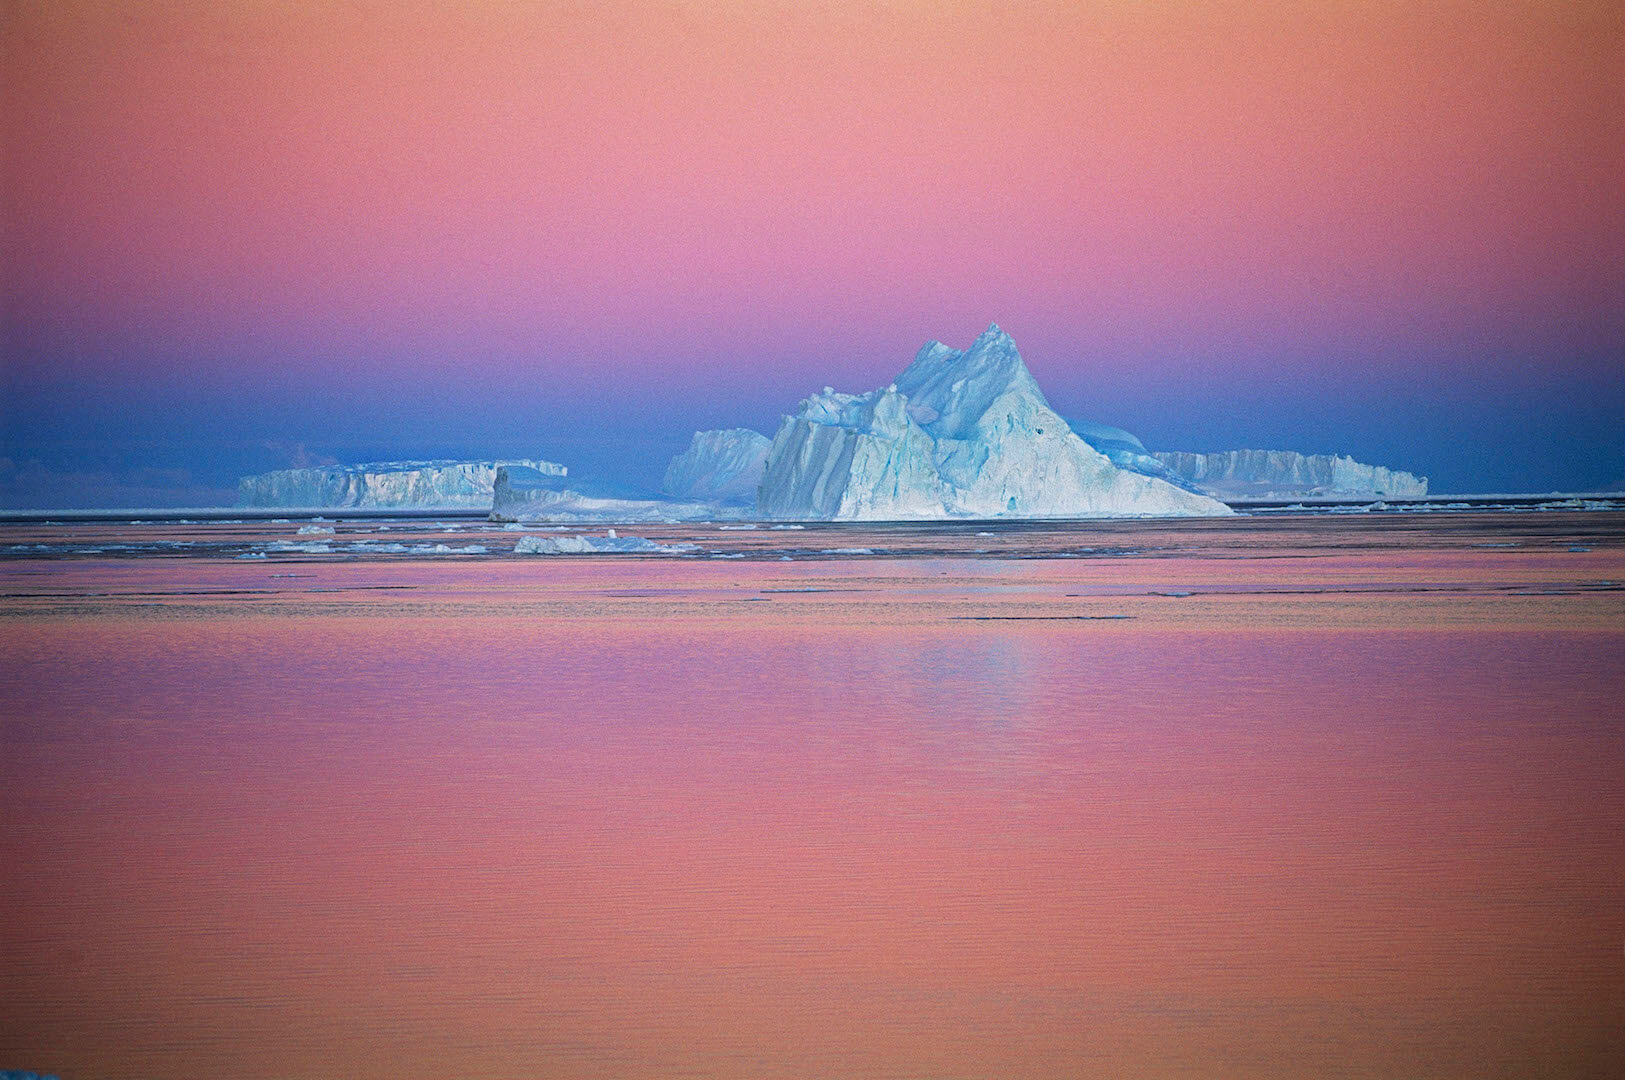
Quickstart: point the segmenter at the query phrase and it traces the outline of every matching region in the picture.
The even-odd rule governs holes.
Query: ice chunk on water
[[[698,545],[691,543],[664,544],[644,538],[631,536],[619,537],[610,529],[605,537],[574,535],[546,536],[524,536],[515,544],[515,554],[542,554],[546,555],[616,553],[677,554],[698,550]]]

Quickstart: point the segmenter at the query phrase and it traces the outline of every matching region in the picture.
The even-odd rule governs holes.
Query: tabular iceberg
[[[657,499],[633,499],[593,496],[568,488],[564,477],[521,466],[505,466],[497,470],[489,518],[494,521],[604,522],[663,522],[696,521],[739,516],[739,509],[730,510],[713,503]]]
[[[934,341],[927,344],[892,385],[860,396],[827,389],[803,401],[796,415],[784,418],[769,449],[758,494],[758,512],[775,519],[875,520],[1014,517],[1221,516],[1232,513],[1223,503],[1156,477],[1121,469],[1077,435],[1050,407],[1022,360],[1011,337],[994,324],[963,352]]]
[[[1364,497],[1418,498],[1427,495],[1428,479],[1382,466],[1365,464],[1341,455],[1306,455],[1292,451],[1237,450],[1217,453],[1158,452],[1155,457],[1169,469],[1198,488],[1221,497],[1237,498]]]
[[[672,497],[750,505],[754,503],[771,440],[751,429],[696,431],[687,450],[672,459],[665,473],[661,490]]]
[[[447,460],[387,462],[280,470],[240,479],[238,505],[245,507],[332,508],[488,508],[491,504],[498,470],[505,465],[521,466],[543,475],[563,478],[567,471],[564,465],[542,460],[514,459],[491,461],[459,461]]]

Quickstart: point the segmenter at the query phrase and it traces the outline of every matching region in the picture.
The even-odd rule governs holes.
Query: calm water
[[[293,536],[294,523],[5,525],[0,670],[0,1065],[84,1078],[1384,1076],[1611,1076],[1625,1055],[1625,513],[1334,517],[1080,527],[634,531],[702,546],[689,558],[513,556],[514,533],[472,523],[393,523],[385,534],[407,552],[365,552],[378,523],[336,523],[333,538]],[[414,552],[438,542],[486,553]],[[278,539],[330,550],[268,550]]]

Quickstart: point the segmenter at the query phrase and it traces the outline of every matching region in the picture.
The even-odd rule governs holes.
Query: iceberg
[[[675,522],[711,520],[720,517],[737,517],[742,511],[737,508],[731,511],[715,504],[663,499],[632,499],[594,496],[569,488],[562,476],[544,473],[526,466],[504,466],[497,469],[490,506],[490,520],[498,522],[540,521],[548,522]]]
[[[1123,429],[1091,421],[1068,419],[1068,424],[1074,433],[1120,468],[1161,479],[1187,490],[1196,491],[1195,486],[1165,465],[1147,449],[1138,437]]]
[[[1222,498],[1325,498],[1358,497],[1419,498],[1428,495],[1428,480],[1408,472],[1358,462],[1346,455],[1305,455],[1294,451],[1236,450],[1215,453],[1159,452],[1153,456],[1167,468],[1197,488]]]
[[[1142,516],[1226,516],[1233,512],[1220,501],[1154,476],[1121,468],[1083,439],[1049,405],[1008,335],[994,323],[965,351],[934,341],[926,344],[892,385],[857,396],[827,388],[803,401],[795,415],[785,417],[769,447],[756,505],[764,517],[789,520],[884,520],[962,518],[1060,518]]]
[[[486,461],[462,461],[448,460],[386,462],[280,470],[242,478],[239,482],[238,505],[243,507],[356,508],[487,508],[491,505],[498,469],[508,465],[524,467],[543,475],[562,477],[567,473],[565,466],[544,460],[515,459]]]
[[[687,450],[671,459],[663,479],[662,492],[675,498],[750,505],[754,503],[771,440],[754,430],[739,428],[695,432]]]

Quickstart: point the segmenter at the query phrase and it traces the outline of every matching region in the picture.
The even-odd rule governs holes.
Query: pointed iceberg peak
[[[980,366],[990,363],[1000,363],[1009,365],[1013,374],[1017,371],[1025,373],[1026,369],[1013,338],[996,323],[990,323],[987,329],[981,333],[963,355]]]
[[[758,493],[758,510],[769,517],[862,520],[956,517],[1046,517],[1229,514],[1224,504],[1153,475],[1125,470],[1081,439],[1049,405],[1009,335],[994,322],[964,351],[930,340],[891,385],[864,395],[828,394],[806,399],[797,414],[784,419],[769,449]],[[1139,448],[1133,437],[1114,429],[1111,434]]]
[[[964,439],[997,401],[1012,402],[1019,397],[1047,409],[1047,403],[1009,335],[993,322],[966,351],[955,350],[936,342],[928,343],[894,383],[913,405],[934,412],[933,435]]]

